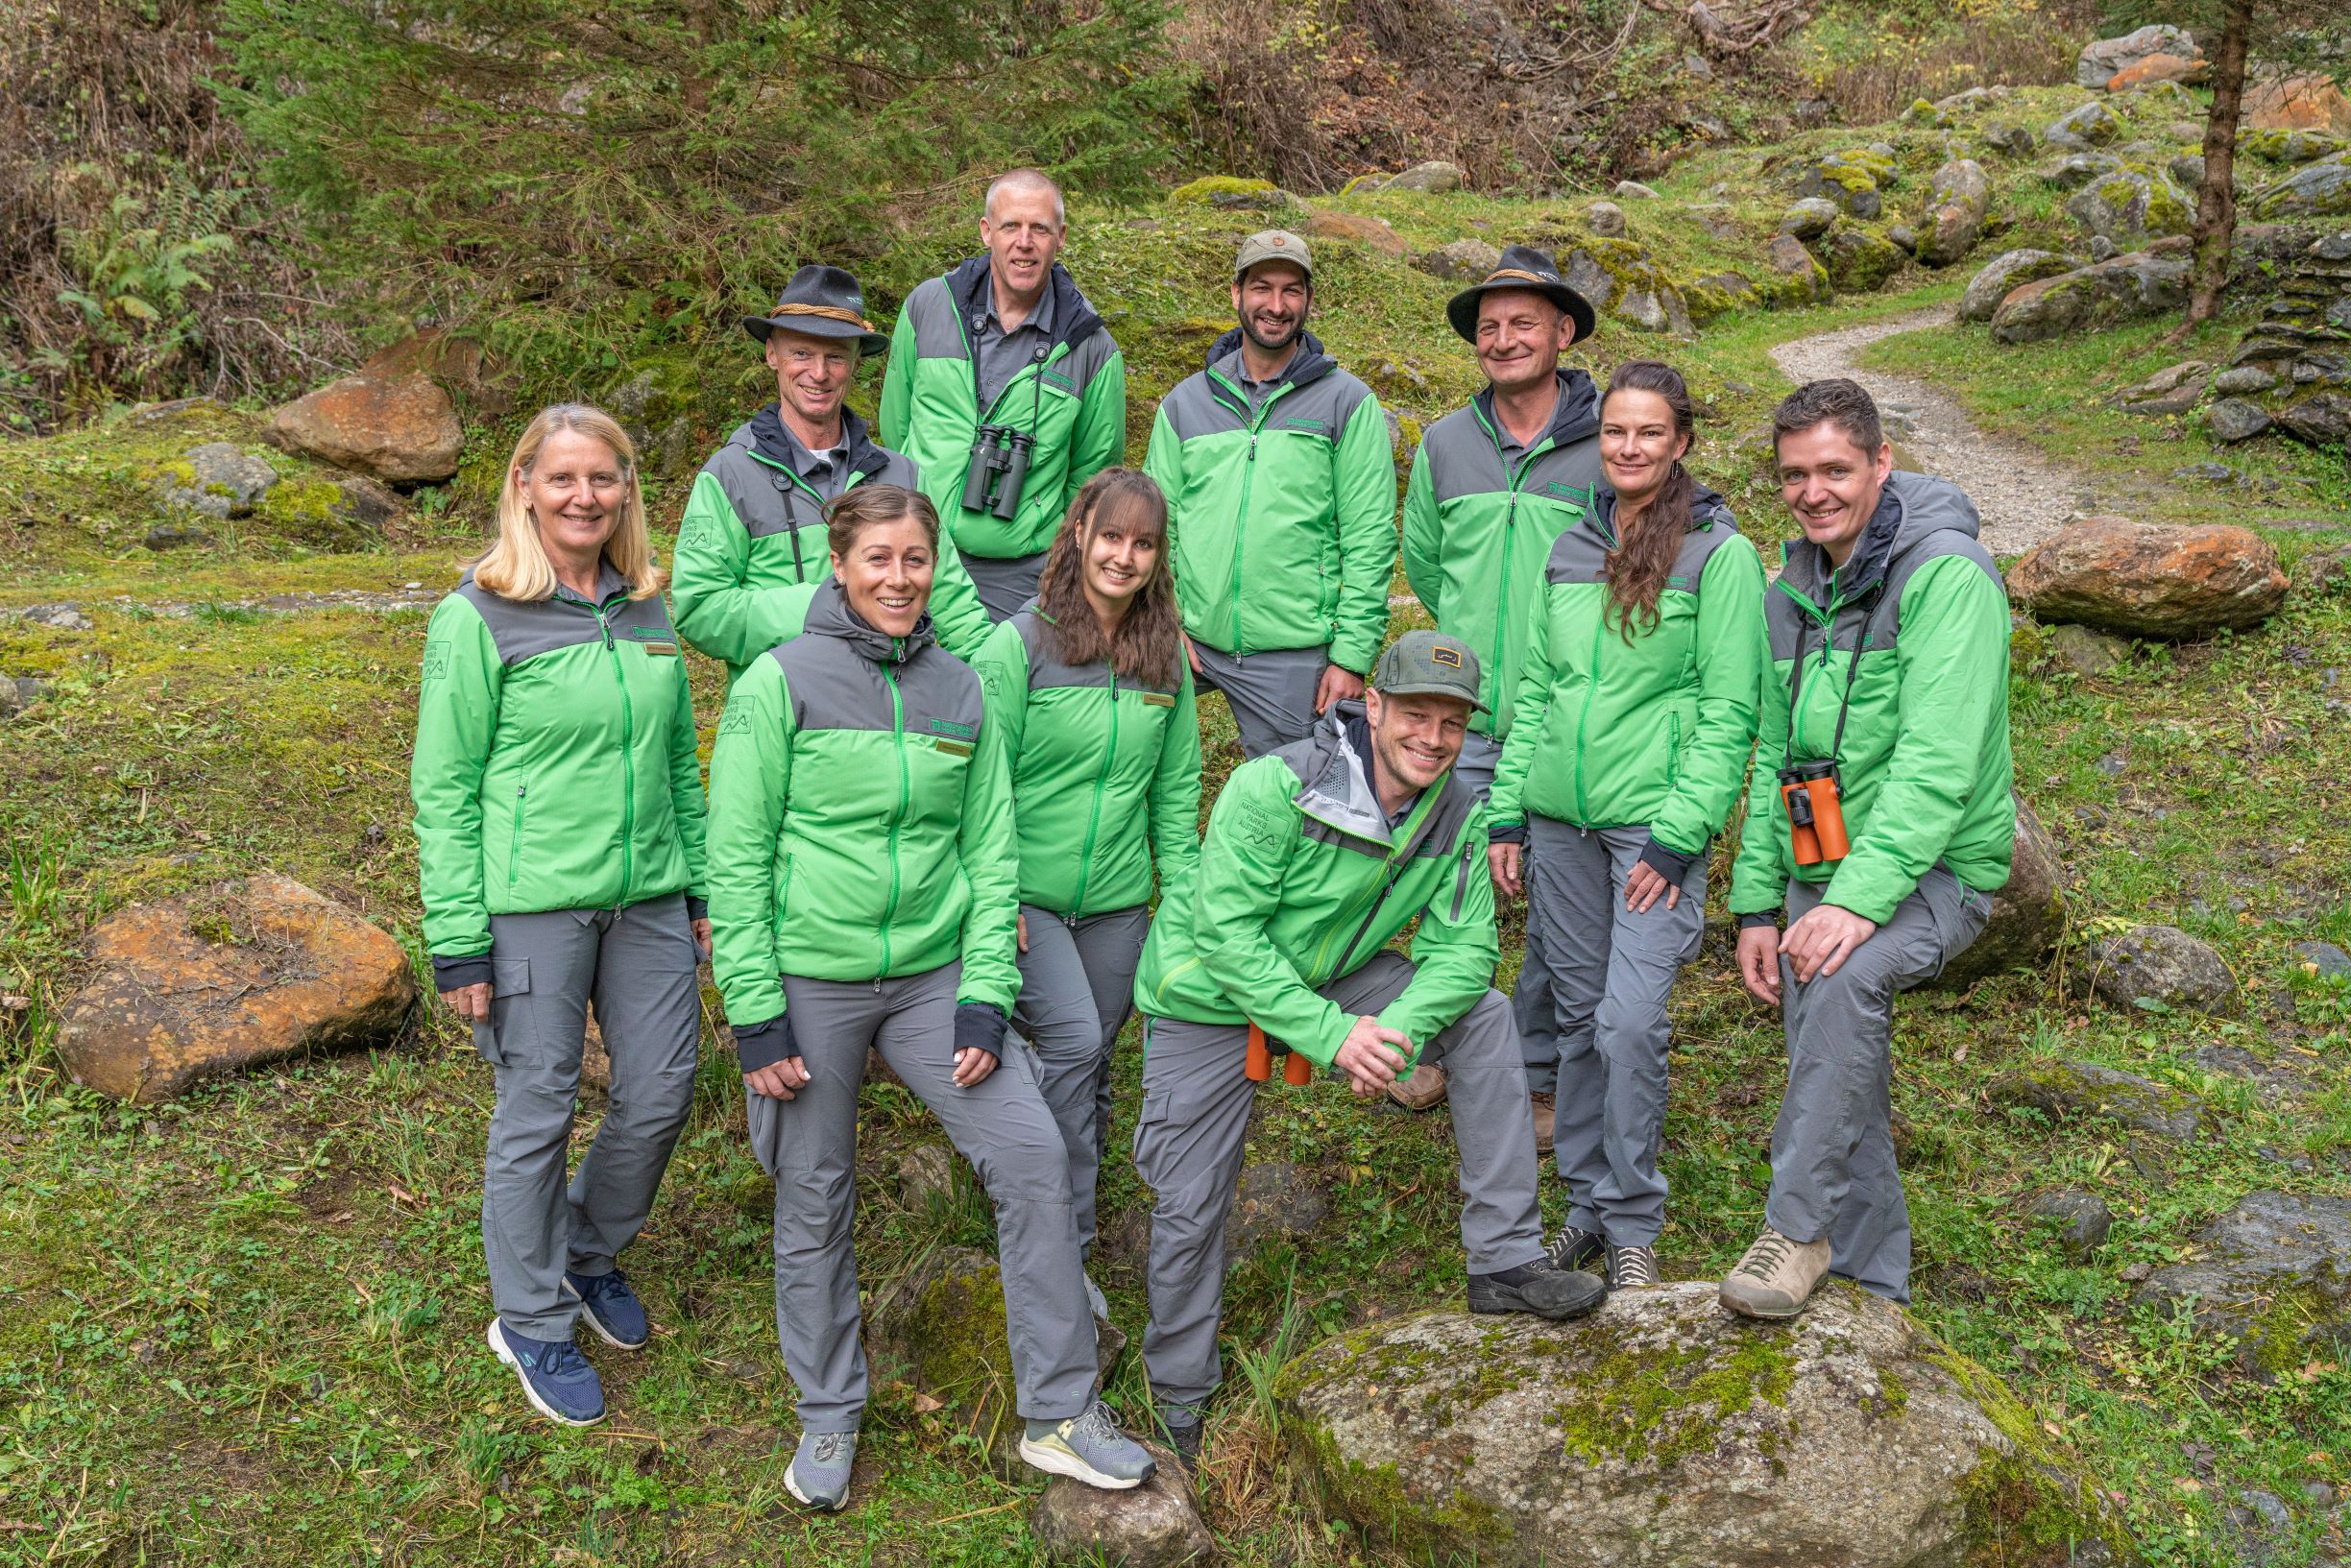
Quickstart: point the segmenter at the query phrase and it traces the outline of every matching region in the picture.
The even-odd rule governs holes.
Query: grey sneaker
[[[1723,1282],[1718,1295],[1721,1306],[1737,1315],[1767,1319],[1791,1317],[1799,1313],[1830,1265],[1831,1249],[1827,1239],[1802,1244],[1775,1230],[1766,1228]]]
[[[1130,1489],[1154,1476],[1157,1464],[1144,1448],[1118,1430],[1107,1406],[1098,1399],[1083,1414],[1056,1423],[1031,1421],[1018,1450],[1020,1458],[1031,1466],[1050,1474],[1067,1476],[1099,1489]]]
[[[858,1434],[803,1434],[784,1480],[788,1489],[801,1503],[832,1512],[839,1511],[847,1503],[858,1438]]]
[[[1607,1249],[1605,1238],[1601,1233],[1569,1226],[1563,1228],[1547,1249],[1553,1267],[1563,1269],[1581,1269],[1593,1262],[1602,1260]]]
[[[1607,1280],[1610,1291],[1655,1288],[1662,1282],[1654,1250],[1647,1246],[1612,1246],[1608,1248]]]

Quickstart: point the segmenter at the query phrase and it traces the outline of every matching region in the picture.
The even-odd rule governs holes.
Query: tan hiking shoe
[[[1798,1314],[1828,1268],[1831,1250],[1827,1239],[1802,1244],[1767,1227],[1723,1282],[1718,1295],[1722,1306],[1734,1314],[1763,1319],[1787,1318]]]
[[[1537,1091],[1530,1094],[1536,1150],[1539,1155],[1548,1155],[1553,1151],[1556,1111],[1554,1093]]]
[[[1392,1098],[1408,1109],[1418,1112],[1428,1110],[1445,1101],[1447,1095],[1446,1074],[1441,1066],[1424,1062],[1418,1065],[1405,1078],[1390,1083],[1386,1092]]]

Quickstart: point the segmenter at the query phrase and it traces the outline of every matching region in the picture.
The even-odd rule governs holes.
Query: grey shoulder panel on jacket
[[[909,295],[903,309],[915,333],[915,352],[919,357],[969,359],[968,347],[954,306],[952,295],[945,277],[933,277],[919,283]]]
[[[534,601],[509,599],[473,582],[470,575],[454,592],[473,607],[490,634],[501,663],[510,667],[541,655],[600,640],[607,622],[615,634],[639,641],[674,641],[676,638],[662,594],[623,601],[601,618],[589,609],[570,606],[552,599]]]

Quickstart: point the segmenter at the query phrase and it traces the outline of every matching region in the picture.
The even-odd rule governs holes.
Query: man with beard
[[[1379,1093],[1422,1056],[1443,1059],[1454,1081],[1468,1310],[1568,1318],[1595,1310],[1606,1294],[1595,1276],[1556,1266],[1543,1251],[1536,1163],[1510,1006],[1490,985],[1498,951],[1482,801],[1451,773],[1481,688],[1478,658],[1462,641],[1416,629],[1381,655],[1369,697],[1340,701],[1312,736],[1236,768],[1214,807],[1193,877],[1163,902],[1145,947],[1134,994],[1147,1027],[1135,1170],[1155,1192],[1148,1278],[1151,1316],[1143,1353],[1161,1421],[1180,1454],[1197,1454],[1202,1407],[1220,1382],[1217,1342],[1224,1270],[1224,1236],[1257,1082],[1248,1064],[1252,1026],[1272,1044],[1346,1080],[1359,1097]],[[1417,920],[1409,958],[1387,946]]]
[[[1395,557],[1394,468],[1384,418],[1369,388],[1338,366],[1305,326],[1312,304],[1312,260],[1303,238],[1271,229],[1243,242],[1230,293],[1240,325],[1211,347],[1205,369],[1176,386],[1158,410],[1144,467],[1169,499],[1172,557],[1192,665],[1200,684],[1224,692],[1248,758],[1306,738],[1336,701],[1359,697],[1388,624],[1387,593]]]
[[[1448,302],[1447,322],[1473,349],[1490,383],[1466,405],[1430,425],[1414,461],[1405,500],[1401,556],[1409,584],[1440,629],[1479,650],[1490,714],[1473,717],[1455,774],[1481,794],[1490,789],[1510,721],[1528,637],[1530,603],[1539,595],[1551,544],[1588,512],[1600,472],[1598,394],[1585,371],[1561,367],[1563,351],[1594,331],[1593,306],[1564,281],[1548,252],[1515,244],[1504,252],[1490,276]],[[1552,1150],[1560,1035],[1543,956],[1532,927],[1515,992],[1538,1152]],[[1433,1066],[1420,1069],[1396,1093],[1404,1103],[1423,1110],[1443,1097],[1443,1074]]]
[[[824,514],[828,503],[854,486],[872,481],[915,489],[919,475],[913,461],[870,440],[867,425],[843,403],[863,353],[885,351],[890,344],[866,319],[857,277],[838,268],[813,264],[798,269],[772,314],[741,319],[777,378],[778,398],[736,430],[697,475],[681,522],[672,588],[676,628],[690,644],[729,665],[730,681],[763,653],[798,635],[817,588],[831,572]],[[951,550],[939,562],[930,608],[941,640],[952,652],[970,658],[984,642],[992,626],[958,562]]]

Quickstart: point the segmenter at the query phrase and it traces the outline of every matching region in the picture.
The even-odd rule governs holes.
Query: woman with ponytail
[[[1702,939],[1707,849],[1738,797],[1756,736],[1758,686],[1768,661],[1760,558],[1718,495],[1695,482],[1682,465],[1693,438],[1692,405],[1682,376],[1662,363],[1636,360],[1617,369],[1600,404],[1602,476],[1590,513],[1553,543],[1491,796],[1490,862],[1499,892],[1527,895],[1529,932],[1540,929],[1560,1049],[1554,1150],[1572,1206],[1552,1256],[1564,1267],[1603,1261],[1611,1289],[1655,1285],[1667,1186],[1656,1164],[1667,1097],[1668,991]]]

